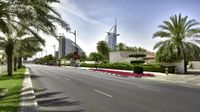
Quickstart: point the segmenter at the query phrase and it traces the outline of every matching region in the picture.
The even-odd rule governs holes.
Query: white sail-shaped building
[[[115,50],[117,43],[117,36],[119,36],[119,34],[117,34],[117,23],[115,20],[115,25],[111,28],[109,32],[107,32],[106,41],[110,50]]]

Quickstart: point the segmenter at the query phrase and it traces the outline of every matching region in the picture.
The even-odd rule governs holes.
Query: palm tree
[[[200,23],[193,19],[192,20],[188,20],[188,16],[182,17],[182,15],[180,13],[178,16],[176,15],[170,17],[170,21],[165,21],[164,20],[163,25],[159,25],[159,28],[161,28],[161,30],[156,32],[153,34],[153,38],[155,37],[159,37],[163,38],[163,40],[155,44],[154,49],[157,49],[158,47],[158,50],[156,54],[156,59],[160,62],[174,62],[183,60],[184,61],[185,69],[184,73],[186,73],[187,72],[186,63],[188,60],[192,60],[195,58],[196,58],[200,59],[200,49],[197,44],[198,43],[200,42],[199,38],[200,36],[200,29],[195,26],[200,25],[198,24]]]
[[[97,51],[103,55],[105,59],[109,59],[109,49],[107,43],[104,41],[99,41],[97,44]]]
[[[116,47],[117,47],[117,50],[122,51],[126,49],[126,44],[125,44],[121,42],[119,43],[118,43]]]
[[[61,17],[57,11],[52,7],[51,7],[50,3],[57,3],[60,1],[58,0],[8,0],[3,0],[5,1],[0,1],[0,30],[5,35],[0,37],[0,46],[3,47],[7,55],[7,61],[8,75],[12,75],[12,62],[14,45],[16,41],[15,38],[12,33],[17,32],[19,27],[23,28],[27,31],[26,32],[30,33],[41,42],[43,41],[42,37],[38,34],[38,32],[42,32],[46,34],[52,35],[56,37],[56,28],[55,23],[61,26],[68,31],[70,28],[68,24],[64,21],[61,18]]]
[[[37,52],[42,51],[41,44],[42,43],[35,38],[36,37],[30,36],[31,37],[27,37],[23,39],[18,39],[16,42],[14,50],[15,51],[14,54],[15,58],[14,56],[14,69],[17,69],[15,68],[18,63],[18,69],[20,69],[22,65],[22,58],[25,59],[29,58],[30,57],[31,57],[37,53]]]

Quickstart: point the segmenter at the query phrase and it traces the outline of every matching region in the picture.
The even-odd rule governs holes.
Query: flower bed
[[[133,73],[127,72],[117,71],[111,70],[99,69],[95,70],[97,69],[89,69],[93,71],[104,72],[114,74],[126,77],[131,76],[140,77],[144,76],[149,77],[155,77],[155,75],[146,73],[140,74]]]

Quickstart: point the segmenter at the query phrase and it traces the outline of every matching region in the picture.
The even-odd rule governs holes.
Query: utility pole
[[[76,30],[73,32],[69,32],[73,34],[74,34],[75,38],[75,45],[74,56],[75,61],[77,57],[76,55],[78,55],[77,51],[76,38],[77,33]]]

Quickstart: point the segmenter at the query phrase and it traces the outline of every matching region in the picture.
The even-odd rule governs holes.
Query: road
[[[139,78],[118,77],[90,71],[64,67],[59,67],[36,65],[29,65],[30,73],[32,80],[33,86],[35,89],[36,96],[39,106],[40,112],[87,112],[200,112],[200,89],[188,86],[188,87],[180,85],[160,82]]]

